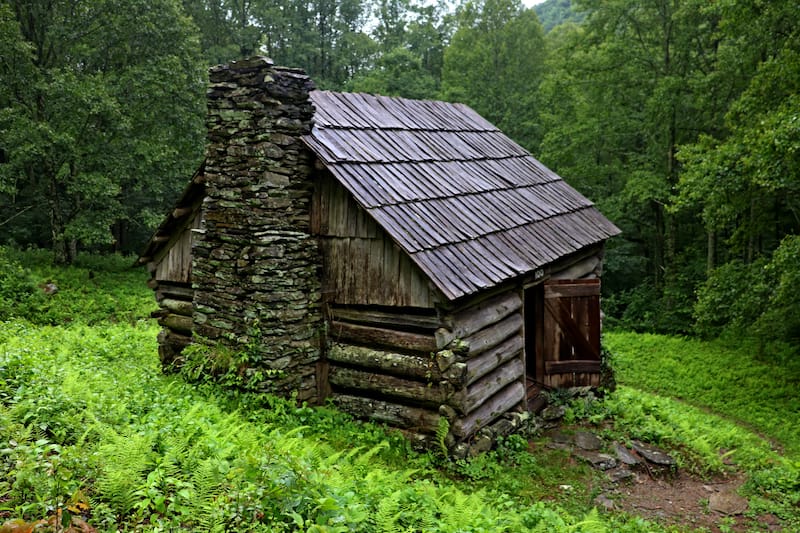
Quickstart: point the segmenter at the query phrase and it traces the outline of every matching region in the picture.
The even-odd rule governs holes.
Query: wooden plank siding
[[[599,307],[600,279],[590,279],[574,280],[551,280],[543,285],[543,321],[544,339],[541,356],[543,364],[543,382],[545,386],[554,388],[578,386],[600,386],[600,311]]]
[[[168,281],[174,283],[191,284],[191,278],[193,230],[199,228],[201,215],[199,208],[193,218],[187,219],[189,223],[179,231],[175,233],[175,242],[165,248],[165,253],[154,261],[155,265],[153,278],[158,281]]]
[[[441,298],[427,277],[393,241],[368,213],[357,204],[351,195],[327,173],[321,172],[317,179],[313,200],[312,231],[319,236],[321,252],[323,257],[322,287],[326,302],[342,305],[376,305],[433,309],[435,305]]]

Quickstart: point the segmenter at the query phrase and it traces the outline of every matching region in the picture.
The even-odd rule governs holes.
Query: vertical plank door
[[[544,283],[543,334],[542,350],[536,357],[542,357],[544,365],[543,384],[547,387],[559,388],[578,386],[600,386],[600,279],[585,279],[583,280],[550,280]]]

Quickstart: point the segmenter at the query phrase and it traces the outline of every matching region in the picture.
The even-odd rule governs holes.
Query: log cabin
[[[159,304],[159,353],[165,368],[182,364],[181,351],[192,342],[225,347],[240,355],[237,371],[250,387],[312,403],[327,401],[353,414],[403,429],[408,435],[424,444],[445,427],[449,446],[470,442],[481,432],[508,433],[516,423],[515,414],[538,408],[541,389],[600,385],[600,279],[605,241],[620,232],[592,203],[472,109],[461,104],[316,90],[303,71],[275,66],[267,58],[253,58],[210,69],[205,160],[140,257],[151,273],[150,285]]]

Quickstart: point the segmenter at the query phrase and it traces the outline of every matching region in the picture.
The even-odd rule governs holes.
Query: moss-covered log
[[[400,428],[412,430],[421,433],[432,434],[436,432],[441,417],[438,413],[427,409],[394,403],[383,400],[378,400],[343,394],[339,394],[332,397],[333,404],[343,410],[356,416]]]

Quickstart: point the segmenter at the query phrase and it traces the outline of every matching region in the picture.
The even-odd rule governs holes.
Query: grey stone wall
[[[299,137],[309,132],[314,109],[307,95],[314,85],[302,71],[274,66],[268,58],[254,58],[211,68],[207,120],[208,132],[204,176],[207,194],[202,207],[202,227],[193,244],[194,340],[228,348],[225,362],[246,387],[288,396],[296,392],[299,400],[316,401],[315,364],[320,356],[320,339],[323,322],[320,303],[320,257],[317,242],[309,233],[312,184],[310,178],[313,160]]]

